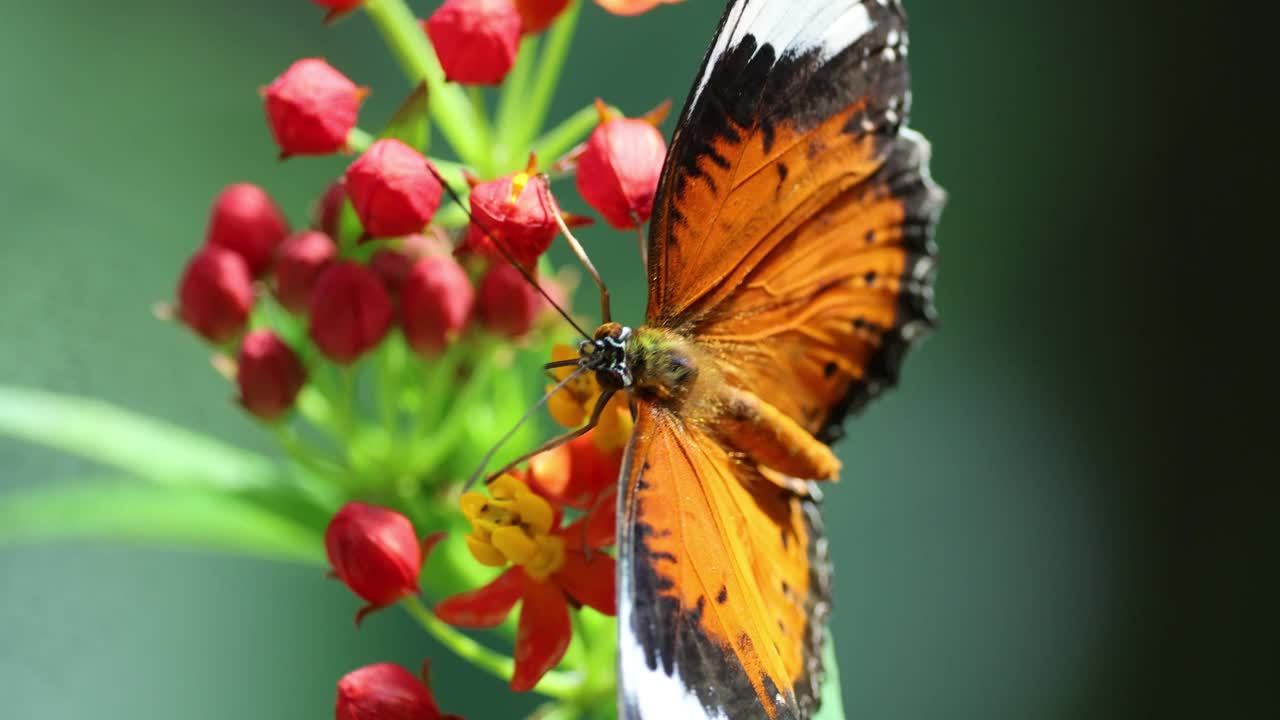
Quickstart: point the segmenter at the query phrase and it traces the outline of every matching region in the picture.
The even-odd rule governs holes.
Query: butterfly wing
[[[944,197],[928,176],[928,144],[917,134],[902,130],[910,103],[905,17],[898,2],[748,0],[731,4],[673,139],[657,201],[651,233],[649,324],[677,329],[704,342],[725,368],[728,382],[752,390],[824,440],[835,439],[846,411],[856,410],[895,380],[906,349],[932,322],[933,227]]]
[[[695,339],[728,383],[750,390],[823,439],[832,438],[846,410],[856,409],[893,381],[907,345],[931,320],[932,230],[943,196],[927,175],[928,147],[921,137],[902,130],[910,102],[905,18],[897,0],[735,0],[730,3],[687,102],[668,155],[651,225],[647,323]],[[705,433],[706,425],[641,402],[620,500],[619,572],[620,684],[625,718],[808,718],[816,706],[822,668],[818,656],[827,607],[825,546],[814,502],[761,477],[766,472]]]
[[[622,711],[624,720],[715,718],[808,718],[816,706],[822,677],[818,659],[827,614],[829,574],[826,546],[814,500],[788,492],[760,476],[756,467],[732,456],[710,436],[664,409],[640,402],[635,430],[621,477],[630,491],[620,500],[619,663]]]

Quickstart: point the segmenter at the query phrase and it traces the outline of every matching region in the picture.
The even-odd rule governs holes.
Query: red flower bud
[[[267,271],[276,248],[289,232],[288,222],[268,193],[257,185],[246,183],[237,183],[225,187],[214,200],[206,235],[206,244],[221,246],[240,254],[248,264],[254,276],[260,276]]]
[[[447,0],[422,24],[436,51],[447,79],[455,83],[499,85],[515,63],[522,27],[521,16],[510,0]]]
[[[295,62],[263,90],[265,111],[272,134],[281,151],[281,159],[294,155],[324,155],[346,149],[348,133],[355,127],[360,104],[367,93],[366,89],[359,88],[347,77],[320,58],[306,58]]]
[[[341,224],[341,213],[346,194],[343,184],[340,180],[331,183],[326,189],[322,196],[317,200],[312,209],[312,226],[328,235],[336,241],[340,237]]]
[[[431,693],[425,663],[421,680],[399,665],[388,663],[381,663],[363,667],[347,674],[338,683],[338,693],[335,711],[335,720],[441,720],[457,717],[442,715]]]
[[[323,232],[310,230],[296,233],[287,238],[280,247],[274,270],[276,297],[284,307],[292,312],[300,314],[307,312],[312,290],[319,276],[338,257],[338,248],[331,238]]]
[[[514,0],[514,4],[519,12],[523,22],[523,33],[528,34],[534,34],[539,33],[546,29],[564,10],[568,6],[569,0]]]
[[[325,22],[330,22],[339,17],[352,11],[361,5],[364,0],[311,0],[316,5],[330,9],[324,18]]]
[[[219,344],[232,339],[244,331],[254,300],[253,282],[248,265],[241,256],[223,247],[207,246],[196,253],[189,262],[182,276],[178,290],[178,317],[196,332],[208,340]]]
[[[466,273],[451,256],[433,256],[416,261],[406,279],[401,296],[400,321],[406,340],[413,349],[424,356],[432,356],[442,351],[453,338],[464,330],[469,322],[475,305],[475,292]]]
[[[376,274],[391,297],[394,304],[398,302],[406,279],[415,261],[405,253],[390,249],[379,249],[371,258],[369,264],[370,269]]]
[[[584,200],[616,229],[631,229],[647,221],[650,216],[666,153],[666,146],[662,135],[651,123],[641,119],[617,117],[605,120],[594,130],[578,163],[576,186]]]
[[[515,338],[520,337],[529,332],[545,303],[544,298],[529,283],[516,268],[507,263],[493,263],[481,280],[477,296],[477,312],[484,325],[493,332]]]
[[[242,342],[237,361],[237,381],[240,391],[240,402],[249,412],[263,420],[272,421],[278,419],[293,407],[296,398],[306,381],[306,373],[296,353],[270,330],[258,330],[248,334]]]
[[[440,231],[421,234],[414,234],[405,236],[398,241],[398,249],[411,258],[418,259],[439,255],[452,255],[453,247],[447,233]]]
[[[499,263],[506,259],[494,246],[495,239],[514,260],[527,268],[532,268],[540,255],[549,248],[558,230],[554,215],[556,205],[545,182],[524,171],[506,177],[478,184],[473,188],[470,197],[472,220],[464,245],[465,249],[488,257]]]
[[[384,237],[404,235],[421,231],[440,206],[443,188],[432,172],[429,161],[413,148],[394,138],[379,139],[347,169],[344,180],[346,191],[366,232],[375,237]]]
[[[415,262],[423,258],[441,256],[451,256],[452,248],[447,238],[432,234],[421,234],[415,233],[393,241],[392,246],[378,250],[370,259],[369,267],[379,278],[391,296],[394,304],[399,302],[404,284]]]
[[[418,580],[423,561],[422,548],[412,524],[404,515],[386,508],[350,501],[333,516],[325,532],[325,547],[334,575],[358,596],[370,604],[356,616],[357,625],[368,612],[391,604],[408,595],[418,593]]]
[[[320,275],[312,290],[309,308],[310,326],[310,337],[325,356],[341,364],[349,364],[379,344],[389,329],[392,316],[391,298],[377,276],[367,268],[353,262],[344,261],[335,263]]]

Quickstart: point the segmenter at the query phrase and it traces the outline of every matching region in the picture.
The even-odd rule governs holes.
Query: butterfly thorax
[[[679,407],[687,402],[707,367],[695,345],[691,340],[671,330],[647,326],[641,326],[632,332],[626,346],[626,362],[632,376],[631,390],[637,398],[672,408]]]

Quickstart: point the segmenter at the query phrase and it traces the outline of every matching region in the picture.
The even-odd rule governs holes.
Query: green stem
[[[549,166],[584,140],[599,123],[599,114],[594,104],[581,109],[552,129],[545,133],[533,143],[533,151],[537,154],[541,166],[545,168]]]
[[[373,135],[357,127],[353,127],[349,132],[347,138],[347,145],[350,150],[356,154],[363,153],[372,144],[375,139]]]
[[[429,157],[430,162],[434,165],[448,184],[465,199],[469,191],[463,172],[465,168],[462,164],[440,159],[435,157]]]
[[[484,90],[479,86],[474,85],[466,88],[466,94],[474,117],[476,121],[472,131],[480,136],[482,147],[491,148],[492,144],[492,133],[484,96]],[[485,161],[491,161],[477,168],[482,176],[489,177],[494,171],[491,165],[493,156],[491,151],[486,154]]]
[[[339,433],[339,438],[344,447],[351,447],[355,429],[355,367],[336,366],[330,366],[335,379],[334,388],[334,399],[331,404],[335,412],[335,425]]]
[[[328,481],[342,483],[346,478],[345,468],[342,463],[330,457],[328,453],[304,440],[293,428],[283,423],[278,423],[272,428],[277,440],[287,457],[299,466]]]
[[[422,394],[422,401],[417,416],[409,434],[410,439],[420,438],[436,426],[439,422],[447,406],[459,361],[467,354],[461,342],[454,342],[448,346],[442,354],[435,358],[426,373],[419,390]]]
[[[418,21],[404,0],[366,0],[363,7],[386,41],[405,73],[413,84],[425,81],[428,87],[432,117],[460,159],[466,164],[478,167],[482,166],[486,156],[483,140],[474,130],[479,124],[462,90],[455,85],[447,83],[437,57]]]
[[[439,430],[428,437],[419,435],[412,438],[413,444],[420,450],[413,455],[412,472],[415,477],[423,478],[431,475],[467,432],[476,431],[467,417],[484,393],[491,387],[495,369],[492,360],[485,359],[476,365],[466,385],[458,392],[450,404],[450,414],[447,420],[438,424]]]
[[[561,71],[569,50],[581,8],[581,0],[572,0],[569,6],[551,28],[544,43],[534,87],[529,97],[526,110],[526,118],[520,135],[513,139],[513,146],[517,148],[528,146],[542,128],[560,77]]]
[[[493,153],[499,172],[509,170],[520,159],[518,155],[523,149],[510,145],[520,130],[520,121],[523,115],[529,83],[537,55],[539,40],[537,35],[530,35],[523,38],[518,52],[516,64],[508,75],[503,86],[496,114]]]
[[[438,212],[433,221],[437,225],[448,230],[452,230],[464,227],[471,221],[466,208],[458,205],[451,205]],[[467,197],[463,197],[464,202]]]
[[[581,710],[577,705],[565,703],[550,703],[539,708],[534,715],[530,716],[529,720],[577,720],[581,715]]]
[[[410,595],[400,603],[418,623],[433,637],[461,658],[502,679],[509,681],[514,671],[514,661],[509,657],[490,650],[441,620],[425,607],[416,595]],[[533,689],[543,695],[564,699],[574,697],[577,693],[579,681],[576,676],[562,672],[552,671],[547,673]]]
[[[401,337],[398,332],[393,332],[384,342],[378,353],[379,366],[378,391],[378,402],[380,417],[389,439],[389,444],[392,457],[396,456],[396,449],[399,439],[399,417],[397,402],[405,359],[404,355],[407,350]]]

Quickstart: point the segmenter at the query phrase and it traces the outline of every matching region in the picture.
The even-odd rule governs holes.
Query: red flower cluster
[[[411,143],[422,143],[416,106],[407,102],[378,140],[356,127],[367,91],[319,57],[296,60],[261,90],[264,114],[281,158],[362,150],[317,201],[309,228],[294,231],[267,191],[248,182],[226,186],[214,200],[203,245],[190,259],[179,283],[175,316],[218,349],[220,369],[233,365],[241,407],[266,423],[288,418],[317,363],[351,366],[378,348],[398,329],[414,353],[432,359],[468,332],[486,331],[515,339],[530,333],[547,310],[541,289],[567,304],[555,282],[538,276],[539,261],[561,231],[588,221],[563,212],[532,156],[526,169],[483,181],[469,179],[470,223],[464,235],[447,233],[448,220],[437,219],[445,188],[436,165]],[[526,468],[502,475],[481,492],[463,494],[460,508],[471,526],[465,544],[477,563],[503,571],[484,587],[447,598],[434,609],[439,619],[461,628],[498,626],[520,605],[511,688],[528,691],[561,661],[571,639],[570,611],[585,606],[607,615],[616,614],[615,561],[605,550],[615,542],[614,499],[631,418],[623,394],[617,394],[590,433],[533,458]],[[419,574],[440,533],[421,540],[409,519],[392,509],[350,501],[333,516],[323,539],[333,574],[365,602],[355,623],[374,610],[402,601],[419,615]],[[581,198],[615,228],[637,228],[649,219],[666,147],[657,128],[666,110],[626,119],[599,102],[600,124],[581,148],[555,164],[555,172],[574,171]],[[444,0],[421,26],[449,81],[477,85],[501,83],[515,64],[522,36],[542,32],[570,7],[569,0]],[[426,680],[397,665],[377,664],[355,670],[339,680],[335,716],[340,720],[443,720]],[[589,372],[569,383],[547,403],[555,420],[580,428],[602,393]],[[596,0],[616,14],[637,14],[670,0]],[[332,20],[366,5],[360,0],[313,0]],[[389,430],[402,418],[390,392],[378,396]],[[348,406],[345,426],[332,433],[340,445],[360,433]],[[306,395],[305,409],[324,408],[326,384]],[[385,31],[387,6],[370,3],[366,9]],[[388,376],[404,365],[400,352],[387,353]],[[460,157],[485,166],[506,162],[501,152],[484,162],[460,151]],[[424,40],[397,27],[396,42]],[[571,348],[559,347],[555,360],[575,356]],[[511,141],[495,132],[495,147]],[[272,300],[295,318],[283,319]],[[571,368],[552,372],[562,381]],[[440,622],[425,622],[443,635]]]

